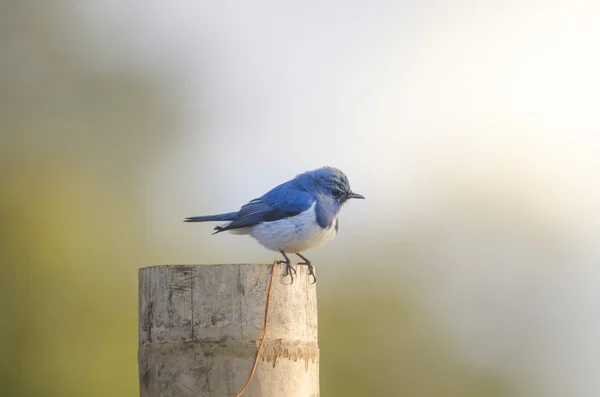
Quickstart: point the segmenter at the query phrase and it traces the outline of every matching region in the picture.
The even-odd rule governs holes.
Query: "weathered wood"
[[[267,288],[272,264],[236,265],[160,266],[139,269],[139,373],[141,397],[235,397],[244,384],[252,368],[262,334]],[[294,283],[289,285],[290,277],[283,277],[283,264],[275,268],[269,312],[269,330],[255,375],[243,397],[319,397],[319,350],[317,340],[317,315],[316,286],[309,284],[305,266],[298,266]]]

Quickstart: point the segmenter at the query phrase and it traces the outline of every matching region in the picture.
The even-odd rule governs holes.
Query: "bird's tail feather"
[[[232,212],[230,213],[226,213],[214,215],[206,216],[199,216],[189,217],[184,220],[184,222],[197,222],[220,221],[232,221],[236,218],[237,212]]]

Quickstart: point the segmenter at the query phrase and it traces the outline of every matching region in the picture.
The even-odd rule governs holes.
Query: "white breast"
[[[315,203],[309,209],[293,217],[283,219],[271,222],[266,222],[253,226],[250,233],[258,242],[268,249],[276,251],[282,250],[289,253],[302,252],[320,246],[334,238],[336,234],[335,226],[337,219],[333,222],[332,227],[324,229],[320,227],[316,219]]]

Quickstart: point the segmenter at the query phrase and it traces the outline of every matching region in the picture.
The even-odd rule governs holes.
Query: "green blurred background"
[[[347,172],[354,190],[368,197],[344,208],[337,240],[309,254],[318,272],[322,396],[464,396],[588,397],[600,395],[600,302],[598,262],[600,258],[600,182],[599,61],[600,9],[594,1],[513,2],[469,1],[456,6],[442,1],[361,2],[164,2],[59,0],[54,2],[8,1],[0,4],[0,172],[2,176],[0,262],[2,272],[0,294],[0,385],[5,396],[128,396],[137,395],[137,268],[156,264],[270,262],[274,256],[247,237],[210,235],[210,226],[183,224],[183,217],[234,209],[295,174],[329,164]]]

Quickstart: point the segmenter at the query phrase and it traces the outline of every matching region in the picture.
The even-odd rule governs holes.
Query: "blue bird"
[[[249,234],[267,249],[280,252],[285,259],[277,262],[286,264],[285,276],[290,275],[292,284],[295,271],[286,253],[294,253],[304,261],[298,264],[308,265],[308,274],[313,277],[313,283],[316,282],[313,265],[301,252],[320,246],[334,238],[338,230],[338,215],[344,203],[351,198],[364,199],[362,195],[352,192],[346,175],[339,169],[332,167],[325,167],[299,174],[293,179],[277,186],[262,196],[252,200],[236,212],[225,213],[216,215],[188,217],[185,222],[225,221],[226,223],[216,226],[214,234],[227,231],[234,234]]]

